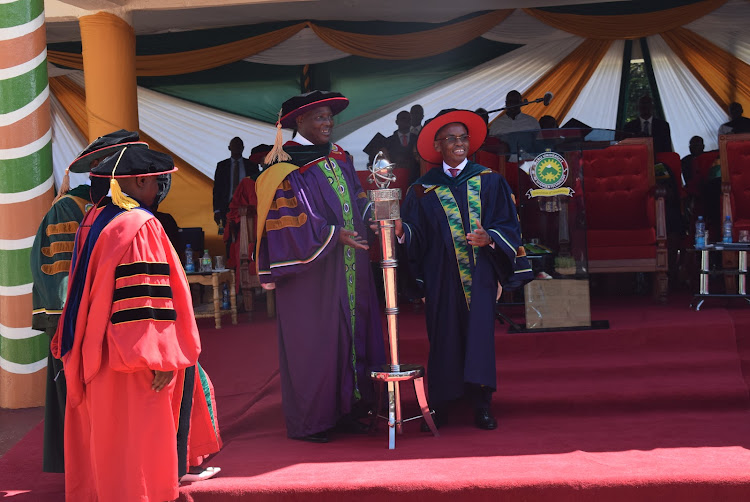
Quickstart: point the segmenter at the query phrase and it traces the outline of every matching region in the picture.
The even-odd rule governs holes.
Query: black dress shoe
[[[475,412],[475,424],[478,428],[486,430],[493,430],[497,428],[497,421],[490,413],[488,409],[476,409]]]
[[[329,443],[329,437],[327,432],[323,431],[305,436],[292,438],[293,439],[310,442],[315,443]]]
[[[350,417],[344,417],[335,427],[335,432],[353,434],[368,434],[370,431],[370,426],[355,419]]]

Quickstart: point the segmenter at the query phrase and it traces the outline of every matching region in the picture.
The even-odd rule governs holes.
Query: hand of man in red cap
[[[481,223],[477,222],[477,229],[467,235],[467,239],[468,243],[472,246],[483,247],[489,245],[491,241],[489,234],[485,231],[481,225]]]

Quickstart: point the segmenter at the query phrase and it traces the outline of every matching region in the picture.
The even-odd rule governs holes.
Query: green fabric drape
[[[350,99],[350,106],[335,118],[338,123],[343,123],[392,102],[459,74],[517,48],[517,45],[505,44],[478,38],[461,47],[437,56],[409,61],[386,61],[354,56],[313,66],[311,73],[316,87],[327,81],[329,88],[341,92]],[[264,65],[242,61],[216,69],[193,74],[165,77],[138,78],[138,84],[152,90],[200,104],[268,123],[275,123],[282,102],[301,91],[302,66]]]

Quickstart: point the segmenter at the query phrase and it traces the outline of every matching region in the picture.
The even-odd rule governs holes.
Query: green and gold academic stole
[[[459,275],[461,279],[467,305],[469,309],[471,301],[472,273],[469,252],[472,247],[468,243],[459,207],[449,187],[445,186],[436,186],[434,190],[446,215],[452,237]],[[476,223],[481,221],[481,176],[474,176],[466,182],[470,231],[476,228]],[[478,256],[478,248],[474,246],[472,250],[475,267]]]
[[[331,187],[337,195],[340,203],[344,219],[344,228],[354,232],[353,208],[348,188],[342,172],[336,161],[329,157],[317,164],[326,177]],[[350,316],[352,339],[352,350],[351,357],[354,374],[354,395],[356,399],[360,399],[361,395],[358,387],[356,367],[355,334],[356,288],[355,261],[356,263],[355,249],[350,246],[344,246],[345,277],[350,311]]]

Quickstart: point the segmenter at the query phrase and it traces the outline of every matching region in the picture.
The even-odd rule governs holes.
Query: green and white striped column
[[[49,342],[47,335],[31,329],[32,305],[32,277],[29,263],[30,251],[38,225],[50,207],[54,194],[51,146],[51,124],[43,0],[0,0],[0,407],[17,408],[44,405],[46,364]]]

